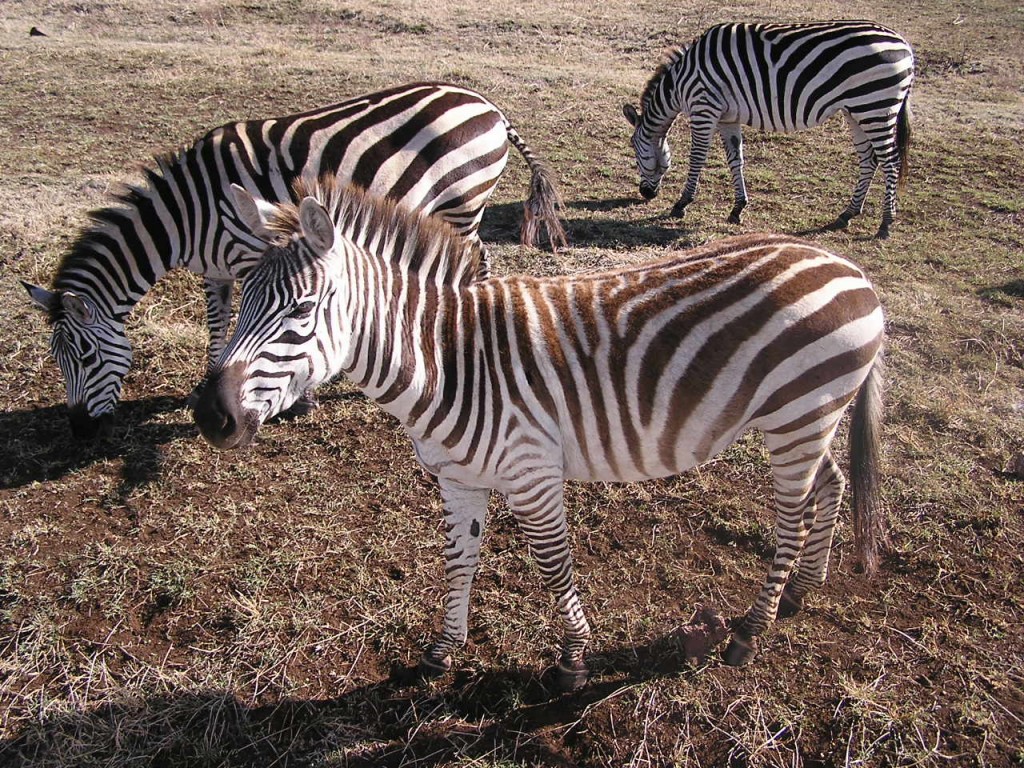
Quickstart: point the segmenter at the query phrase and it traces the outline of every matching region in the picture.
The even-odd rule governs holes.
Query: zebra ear
[[[91,304],[85,299],[69,291],[65,291],[59,294],[62,307],[72,318],[81,323],[86,325],[91,324],[95,321],[95,312]]]
[[[316,252],[322,255],[327,253],[333,247],[335,235],[334,224],[329,214],[322,204],[313,197],[304,197],[299,206],[299,218],[303,235]]]
[[[266,241],[273,239],[273,233],[267,228],[267,223],[275,210],[275,206],[267,201],[256,198],[241,186],[237,184],[231,184],[231,190],[235,210],[242,222],[254,236]]]
[[[60,301],[59,296],[57,293],[36,285],[20,280],[21,283],[28,293],[31,299],[33,304],[44,312],[51,313],[56,309]]]
[[[635,128],[639,120],[639,114],[636,108],[631,104],[623,104],[623,113],[628,122]]]

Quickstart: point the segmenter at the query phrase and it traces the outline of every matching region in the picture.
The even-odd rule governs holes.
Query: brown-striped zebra
[[[330,188],[318,189],[265,224],[240,190],[239,210],[263,238],[279,237],[245,281],[238,325],[194,412],[201,434],[221,449],[237,448],[252,441],[266,414],[282,409],[305,389],[342,372],[406,428],[422,466],[438,477],[445,508],[447,594],[443,632],[421,659],[424,670],[443,671],[466,638],[470,586],[477,563],[490,490],[502,492],[524,533],[564,623],[565,639],[559,666],[562,682],[572,687],[587,677],[582,655],[591,633],[575,588],[563,502],[563,480],[629,481],[673,475],[707,461],[752,427],[761,430],[770,455],[777,509],[777,548],[766,580],[752,608],[736,628],[725,660],[741,664],[754,653],[753,639],[773,621],[786,588],[786,605],[794,611],[807,590],[823,583],[844,480],[829,448],[842,414],[856,398],[851,428],[856,542],[867,568],[875,568],[882,522],[876,497],[883,315],[877,296],[860,268],[814,244],[783,236],[751,235],[714,243],[651,263],[600,273],[544,278],[516,276],[473,282],[481,250],[393,203]]]
[[[634,128],[632,143],[640,176],[640,192],[647,200],[655,197],[672,160],[666,135],[679,114],[689,117],[690,133],[689,171],[683,193],[671,211],[679,218],[696,194],[700,173],[707,160],[713,135],[720,132],[733,179],[735,201],[728,221],[737,224],[748,199],[743,174],[742,125],[786,133],[816,127],[841,110],[850,126],[861,172],[850,203],[831,226],[844,229],[852,218],[860,214],[875,171],[881,165],[886,180],[879,237],[886,238],[895,215],[897,184],[906,180],[910,134],[908,99],[914,76],[913,50],[903,36],[869,21],[832,21],[789,24],[730,23],[713,26],[690,44],[671,53],[647,83],[638,108],[625,104],[623,113]]]
[[[207,133],[189,148],[156,160],[156,168],[145,171],[146,186],[128,189],[115,206],[98,211],[57,268],[52,291],[24,282],[32,301],[47,313],[52,323],[51,351],[65,379],[72,432],[85,438],[109,427],[133,355],[125,330],[125,317],[162,276],[176,267],[203,274],[209,332],[209,367],[220,356],[230,320],[233,285],[255,262],[265,245],[246,230],[233,210],[229,188],[236,183],[269,201],[292,201],[292,184],[298,179],[313,180],[326,173],[441,218],[468,238],[477,239],[484,208],[506,165],[509,143],[522,154],[532,174],[521,234],[524,243],[535,244],[543,227],[553,247],[565,245],[565,234],[557,215],[558,197],[552,176],[494,103],[468,88],[442,83],[412,83],[361,96],[340,103],[284,117],[228,123]]]

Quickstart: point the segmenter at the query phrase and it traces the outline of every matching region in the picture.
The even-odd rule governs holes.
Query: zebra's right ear
[[[235,210],[242,222],[254,236],[268,242],[273,239],[273,233],[268,229],[267,224],[275,209],[274,205],[264,200],[256,198],[241,186],[237,184],[231,184],[231,190]]]
[[[60,298],[57,293],[36,285],[35,285],[21,279],[21,283],[28,293],[34,305],[41,310],[47,313],[52,313],[60,304]]]
[[[628,122],[635,128],[639,121],[639,114],[637,109],[631,104],[623,104],[623,113]]]

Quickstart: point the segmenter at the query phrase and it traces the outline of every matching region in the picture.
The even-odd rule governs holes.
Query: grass
[[[394,766],[1005,766],[1024,765],[1024,682],[1019,663],[1024,635],[1024,484],[1010,471],[1024,447],[1024,221],[1021,209],[1022,9],[1004,0],[971,5],[781,3],[523,3],[318,1],[84,4],[9,0],[0,23],[0,175],[0,597],[0,763],[25,766],[241,765]],[[703,604],[735,617],[748,608],[767,566],[773,539],[768,471],[759,438],[746,438],[705,467],[663,482],[611,486],[568,484],[566,498],[580,587],[595,631],[590,686],[560,697],[543,674],[559,642],[554,610],[507,510],[494,500],[472,606],[469,643],[449,678],[415,683],[408,672],[441,618],[441,503],[399,429],[342,382],[326,388],[319,413],[270,426],[244,455],[216,454],[200,440],[182,403],[204,367],[203,302],[196,276],[174,273],[137,306],[128,326],[136,354],[114,436],[91,445],[71,442],[65,420],[63,383],[48,353],[46,323],[29,305],[17,279],[46,284],[77,230],[118,184],[139,181],[139,165],[227,120],[283,114],[407,80],[454,79],[493,97],[560,179],[573,249],[555,255],[514,245],[528,173],[514,157],[483,223],[499,271],[545,274],[631,263],[738,231],[726,224],[732,184],[719,146],[682,223],[664,217],[682,186],[687,138],[682,124],[671,135],[677,163],[659,200],[640,203],[621,104],[636,99],[662,51],[720,20],[874,17],[907,34],[918,55],[911,176],[891,241],[875,242],[880,190],[847,232],[811,235],[864,266],[881,294],[888,319],[884,497],[894,544],[877,579],[854,573],[847,513],[841,515],[829,580],[798,616],[771,629],[753,666],[733,670],[716,659],[687,665],[675,632]],[[785,136],[747,132],[748,205],[740,230],[808,231],[831,220],[849,198],[857,172],[847,130],[840,119],[814,131]]]

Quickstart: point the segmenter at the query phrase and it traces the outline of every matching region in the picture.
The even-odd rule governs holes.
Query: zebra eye
[[[300,303],[289,313],[288,317],[292,319],[302,320],[310,316],[315,308],[315,301],[305,301]]]

